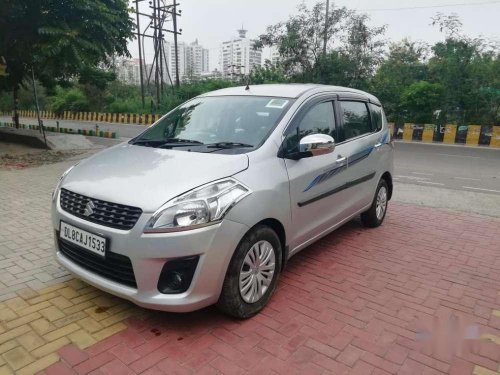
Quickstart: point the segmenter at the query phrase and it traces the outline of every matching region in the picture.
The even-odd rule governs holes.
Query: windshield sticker
[[[261,117],[269,117],[270,113],[268,112],[257,112],[256,114]]]
[[[268,108],[273,108],[282,109],[287,105],[289,101],[284,99],[273,99],[269,101],[266,106]]]

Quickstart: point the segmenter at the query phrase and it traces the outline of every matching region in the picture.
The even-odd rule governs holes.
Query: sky
[[[413,40],[433,43],[443,38],[438,28],[430,25],[432,16],[439,12],[447,14],[456,13],[462,21],[464,33],[472,37],[481,36],[500,41],[500,0],[330,0],[336,6],[344,6],[369,14],[372,25],[387,25],[386,38],[395,41],[407,37]],[[177,0],[183,15],[178,18],[178,27],[183,30],[179,40],[189,43],[197,39],[201,45],[210,50],[210,69],[218,68],[219,44],[237,35],[236,30],[244,26],[248,31],[247,37],[254,38],[265,31],[267,26],[287,19],[289,15],[297,13],[297,7],[303,0]],[[129,43],[129,49],[133,57],[138,57],[137,40]],[[146,60],[152,60],[152,46],[146,46]],[[148,5],[146,0],[140,3],[141,11],[146,12]],[[306,5],[311,6],[321,0],[305,0]],[[268,58],[269,51],[265,50],[262,58]],[[165,37],[173,42],[172,33]],[[140,21],[145,23],[146,19]],[[445,7],[440,5],[450,5]]]

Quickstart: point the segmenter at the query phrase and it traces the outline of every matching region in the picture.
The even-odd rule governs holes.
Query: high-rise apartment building
[[[203,49],[202,52],[202,73],[209,73],[210,71],[209,54],[209,50],[207,49]]]
[[[234,78],[243,75],[249,75],[252,70],[257,66],[261,66],[262,62],[262,50],[254,48],[254,40],[248,39],[246,36],[247,30],[242,29],[238,30],[238,37],[222,43],[220,50],[220,68],[224,76],[227,77]]]
[[[184,42],[178,42],[178,56],[179,76],[180,80],[198,78],[204,73],[209,72],[209,50],[204,48],[196,40],[192,43],[188,44]],[[175,82],[176,63],[175,62],[175,47],[173,43],[169,43],[169,66],[170,76],[172,77],[172,81]]]
[[[271,47],[269,51],[270,62],[274,65],[275,65],[279,62],[280,58],[280,55],[277,47]]]
[[[116,72],[118,80],[127,84],[134,85],[140,85],[140,59],[121,59],[116,64]],[[144,76],[146,73],[146,68],[143,63],[143,70]]]
[[[196,40],[192,43],[178,42],[178,62],[179,76],[180,80],[199,78],[209,73],[209,50],[204,48]],[[140,74],[139,59],[126,59],[118,61],[116,65],[117,79],[125,83],[135,85],[140,85]],[[175,45],[170,42],[164,42],[164,48],[162,55],[163,82],[167,84],[174,84],[176,77]],[[150,82],[154,82],[156,75],[156,66],[152,65],[152,61],[148,61],[148,65],[143,64],[144,78],[145,84],[150,76]]]
[[[186,43],[182,42],[178,42],[177,47],[177,57],[179,73],[180,80],[182,80],[186,72]],[[175,44],[169,43],[170,47],[169,66],[170,75],[173,82],[175,82],[176,72],[176,65]]]
[[[188,78],[195,77],[200,77],[203,73],[207,73],[209,70],[209,51],[199,44],[197,39],[192,43],[185,47],[185,74]]]

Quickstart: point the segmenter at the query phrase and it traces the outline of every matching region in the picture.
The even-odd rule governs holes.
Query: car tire
[[[226,274],[221,294],[216,306],[223,312],[231,316],[242,319],[251,317],[261,311],[268,302],[275,291],[282,264],[282,248],[279,238],[274,230],[267,226],[259,225],[250,230],[240,242],[233,255]],[[256,254],[260,254],[259,261],[250,265]],[[274,266],[271,274],[270,270],[272,262]]]
[[[367,211],[361,214],[361,220],[364,226],[368,227],[373,228],[380,226],[384,220],[387,211],[389,196],[389,191],[388,186],[385,180],[381,179],[377,187],[376,193],[371,206]]]

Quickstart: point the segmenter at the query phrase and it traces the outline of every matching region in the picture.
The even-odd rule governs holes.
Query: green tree
[[[402,96],[407,87],[416,81],[427,79],[427,70],[426,59],[428,48],[425,44],[414,42],[405,39],[401,41],[390,45],[388,54],[386,58],[381,64],[371,82],[371,86],[370,90],[384,103],[384,107],[387,115],[390,120],[400,123],[405,121],[405,108],[402,102]]]
[[[279,62],[277,64],[273,64],[268,60],[266,60],[263,66],[258,66],[251,72],[249,82],[252,84],[257,84],[280,83],[284,83],[288,81],[284,71]]]
[[[498,76],[499,66],[499,56],[498,51],[489,47],[487,41],[480,38],[471,38],[461,34],[461,21],[455,16],[448,16],[438,13],[433,22],[445,35],[445,41],[436,43],[432,48],[433,55],[429,61],[429,80],[440,83],[445,89],[442,105],[443,112],[447,120],[460,123],[476,122],[493,123],[498,121],[498,108],[500,104],[500,80]]]
[[[93,109],[99,108],[105,100],[107,86],[116,81],[116,74],[112,71],[91,67],[84,67],[80,73],[78,81],[79,85],[78,86],[82,90],[86,97],[88,102],[88,106]]]
[[[500,54],[493,52],[482,55],[481,63],[475,66],[473,70],[474,73],[482,77],[480,85],[476,99],[478,104],[471,120],[475,122],[493,125],[500,125]]]
[[[325,22],[325,3],[322,1],[317,3],[310,9],[303,3],[298,6],[298,15],[293,15],[287,20],[268,27],[265,33],[260,36],[258,41],[255,47],[274,46],[279,52],[281,65],[285,73],[290,76],[299,73],[306,73],[312,70],[322,56],[323,44],[326,29],[327,37],[327,41],[329,49],[335,47],[340,40],[340,33],[346,28],[348,19],[354,12],[344,7],[331,9],[327,22]]]
[[[385,32],[385,27],[375,27],[369,26],[369,19],[367,15],[357,13],[344,7],[331,9],[327,20],[325,12],[325,2],[321,1],[309,8],[304,3],[299,6],[297,15],[292,15],[288,20],[268,27],[266,33],[260,36],[257,47],[272,46],[276,48],[279,54],[280,65],[285,76],[292,81],[344,85],[362,89],[368,87],[368,83],[382,59],[385,42],[382,37]],[[322,52],[326,33],[327,53]]]
[[[431,123],[433,119],[433,112],[441,108],[440,107],[444,90],[442,85],[438,83],[430,83],[426,81],[416,81],[407,87],[404,91],[401,98],[402,105],[405,110],[407,121],[412,121],[418,123]]]
[[[372,27],[368,25],[369,17],[364,14],[359,15],[355,14],[349,18],[347,29],[347,34],[345,38],[345,42],[341,48],[341,52],[349,58],[352,67],[349,72],[349,82],[348,86],[361,89],[366,89],[368,80],[372,77],[383,58],[384,49],[386,41],[381,39],[386,29],[385,25],[380,27],[376,26]]]
[[[33,72],[44,86],[51,87],[58,81],[70,80],[89,69],[95,69],[101,64],[109,64],[109,57],[115,55],[128,55],[127,40],[132,37],[133,24],[128,12],[128,4],[126,0],[4,0],[0,9],[0,56],[4,56],[7,66],[7,77],[0,77],[0,89],[13,91],[16,102],[19,88],[25,80],[30,78]]]
[[[351,83],[351,78],[353,75],[354,68],[351,59],[344,52],[334,51],[336,50],[327,52],[326,56],[321,56],[318,60],[313,69],[306,72],[303,72],[294,76],[294,81],[308,83],[312,82],[326,84],[344,86],[349,86]]]

